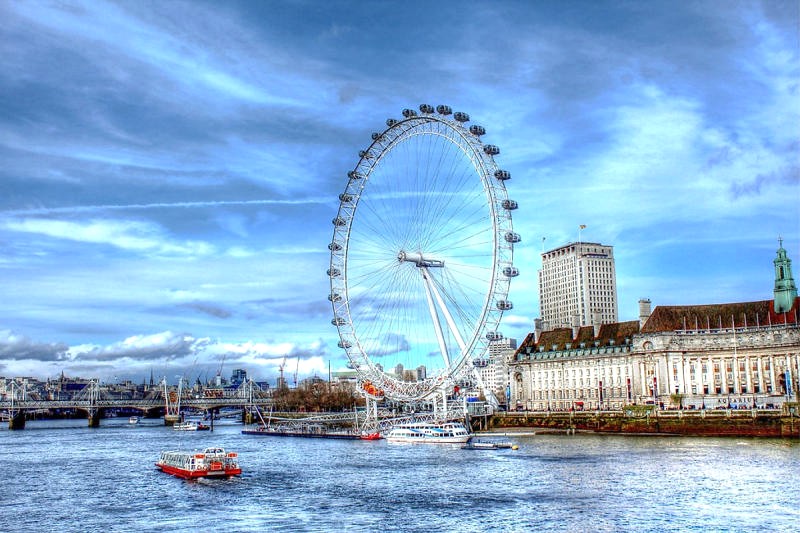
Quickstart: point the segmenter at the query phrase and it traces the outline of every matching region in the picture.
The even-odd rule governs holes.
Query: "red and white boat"
[[[237,454],[233,452],[227,452],[222,448],[206,448],[203,452],[196,451],[192,452],[186,451],[162,451],[159,460],[154,464],[164,472],[185,479],[192,479],[204,477],[215,478],[237,476],[241,474],[241,468],[239,467]]]

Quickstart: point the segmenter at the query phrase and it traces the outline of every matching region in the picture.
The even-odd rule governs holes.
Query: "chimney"
[[[578,335],[580,327],[580,317],[577,313],[572,316],[572,336],[573,340],[577,340]]]
[[[544,320],[540,318],[536,318],[534,321],[534,333],[535,337],[534,339],[537,344],[542,333],[545,329],[545,324]]]
[[[602,315],[601,311],[597,310],[593,310],[591,313],[593,332],[595,339],[599,336],[601,325],[601,319]]]
[[[648,298],[643,298],[639,300],[639,314],[640,330],[645,325],[651,314],[651,300]]]

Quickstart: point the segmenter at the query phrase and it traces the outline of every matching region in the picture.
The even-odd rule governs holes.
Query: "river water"
[[[23,431],[0,430],[0,461],[3,481],[0,490],[0,531],[111,531],[118,532],[169,531],[400,531],[407,532],[558,531],[799,531],[800,442],[792,440],[574,435],[540,435],[513,437],[519,450],[463,450],[456,446],[388,444],[384,441],[349,441],[241,435],[242,425],[216,425],[214,432],[176,432],[158,420],[144,420],[134,427],[124,419],[107,419],[98,430],[88,428],[85,421],[29,421]],[[186,481],[161,473],[153,465],[162,449],[198,449],[214,445],[238,452],[244,475],[230,480]]]

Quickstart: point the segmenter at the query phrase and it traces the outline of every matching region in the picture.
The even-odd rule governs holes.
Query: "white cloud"
[[[35,341],[17,333],[7,330],[2,330],[0,333],[0,360],[13,361],[25,360],[44,361],[58,361],[64,359],[67,350],[67,346],[61,343],[48,343]]]
[[[278,376],[282,364],[287,378],[297,372],[298,379],[327,373],[327,346],[321,339],[303,344],[292,342],[265,342],[245,341],[240,343],[224,342],[207,338],[196,338],[189,334],[166,331],[150,334],[135,335],[107,345],[81,344],[70,347],[60,344],[37,343],[10,331],[0,331],[0,356],[7,361],[3,367],[9,375],[29,375],[32,368],[38,369],[33,374],[41,376],[58,374],[63,371],[66,375],[81,376],[111,380],[123,377],[137,381],[148,378],[152,371],[158,380],[165,376],[171,382],[177,374],[191,380],[202,376],[207,380],[220,370],[226,379],[233,368],[245,368],[250,376],[259,379],[269,379]]]
[[[133,220],[96,219],[84,221],[78,221],[36,218],[6,218],[0,221],[0,228],[12,231],[37,234],[57,239],[74,241],[91,244],[103,244],[130,251],[172,255],[208,255],[214,252],[214,246],[201,241],[192,241],[176,242],[170,241],[161,228],[152,222]]]

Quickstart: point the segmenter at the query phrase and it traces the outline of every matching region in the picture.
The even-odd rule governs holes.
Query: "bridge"
[[[106,410],[126,408],[141,410],[144,414],[163,408],[165,425],[172,425],[180,419],[182,409],[204,410],[209,411],[225,407],[241,407],[245,417],[259,408],[268,408],[272,406],[272,398],[251,380],[243,384],[231,394],[218,396],[192,396],[191,391],[182,389],[182,382],[176,387],[170,387],[162,380],[162,388],[156,389],[143,399],[129,399],[111,398],[106,390],[97,381],[93,381],[71,399],[65,400],[48,400],[28,398],[23,387],[14,385],[8,399],[0,401],[0,412],[8,413],[9,429],[25,429],[26,413],[54,410],[79,410],[87,412],[89,427],[99,427],[100,420]]]

